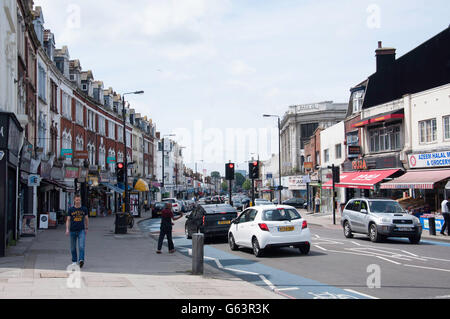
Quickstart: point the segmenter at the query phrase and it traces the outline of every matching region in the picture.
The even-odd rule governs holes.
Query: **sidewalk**
[[[156,254],[156,241],[140,231],[138,222],[150,217],[150,213],[144,213],[142,218],[136,219],[134,228],[126,234],[120,235],[114,234],[114,216],[91,218],[86,241],[86,262],[81,272],[78,288],[68,288],[72,286],[77,287],[77,277],[68,273],[67,268],[71,263],[69,238],[65,236],[65,225],[60,225],[55,229],[39,231],[36,238],[22,238],[15,247],[8,248],[6,257],[0,259],[0,298],[88,299],[92,298],[109,299],[253,299],[279,299],[283,297],[266,289],[252,284],[205,264],[203,276],[192,276],[192,259],[179,253],[168,254],[165,246],[161,255]]]
[[[337,212],[335,216],[336,216],[336,224],[333,224],[333,213],[307,213],[305,210],[301,211],[302,215],[307,221],[309,224],[321,226],[330,229],[336,229],[343,230],[343,229],[340,223],[341,221],[341,214]],[[450,242],[450,236],[444,236],[436,232],[436,235],[430,235],[428,230],[423,230],[422,235],[422,239],[431,240],[435,240],[439,241]]]

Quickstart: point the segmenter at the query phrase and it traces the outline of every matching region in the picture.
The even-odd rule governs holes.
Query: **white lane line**
[[[352,243],[358,246],[362,246],[363,245],[354,241],[351,241]]]
[[[373,256],[383,260],[393,263],[397,265],[401,265],[401,263],[393,261],[389,259],[379,256]]]
[[[266,284],[273,292],[274,290],[275,292],[276,288],[267,278],[264,277],[266,276],[260,275],[259,276]]]
[[[276,291],[286,291],[299,290],[299,288],[297,287],[292,287],[290,288],[276,288]]]
[[[217,258],[215,258],[204,256],[204,259],[211,260],[213,260],[220,269],[224,269],[224,268],[220,262]]]
[[[247,274],[256,275],[260,275],[257,273],[251,272],[237,269],[231,268],[223,268],[223,269],[232,271],[239,272]]]
[[[434,299],[450,299],[450,295],[446,295],[442,296],[438,296],[432,298]]]
[[[365,294],[361,293],[351,289],[343,289],[346,291],[351,293],[356,294],[372,299],[379,299],[379,298]]]
[[[449,269],[445,269],[429,267],[420,266],[405,264],[404,266],[417,268],[431,270],[435,270],[439,271],[450,272],[450,270]]]
[[[313,245],[316,247],[324,251],[326,251],[328,250],[318,245]]]

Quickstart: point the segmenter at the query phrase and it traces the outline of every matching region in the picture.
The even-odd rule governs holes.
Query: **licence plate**
[[[231,224],[231,221],[229,220],[225,221],[218,221],[218,224],[221,225]]]
[[[280,232],[293,231],[294,231],[294,226],[281,226],[283,227],[278,227],[278,231]]]
[[[406,227],[402,228],[397,228],[398,231],[413,231],[414,229],[409,227]]]

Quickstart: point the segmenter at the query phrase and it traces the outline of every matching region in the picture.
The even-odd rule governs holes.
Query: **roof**
[[[362,109],[365,109],[399,99],[408,94],[412,94],[424,91],[450,83],[450,26],[448,28],[406,54],[394,61],[388,67],[378,71],[369,77],[368,84]]]

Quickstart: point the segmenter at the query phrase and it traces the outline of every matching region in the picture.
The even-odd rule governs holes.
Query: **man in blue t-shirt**
[[[88,231],[88,212],[87,208],[81,206],[81,199],[80,195],[76,195],[74,201],[74,207],[69,208],[66,223],[66,235],[70,237],[72,259],[72,263],[76,265],[77,261],[81,269],[84,265],[85,253],[85,241],[86,235]],[[78,247],[80,258],[77,258],[77,240],[78,242]]]

